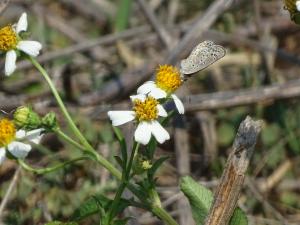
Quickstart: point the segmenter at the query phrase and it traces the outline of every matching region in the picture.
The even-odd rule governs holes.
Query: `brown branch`
[[[245,174],[255,147],[257,137],[261,129],[261,121],[256,121],[252,120],[248,115],[247,118],[241,123],[236,136],[235,140],[233,144],[232,151],[229,156],[227,162],[226,167],[221,178],[214,197],[214,201],[205,222],[205,225],[227,225],[235,209],[239,196],[242,187],[244,182]]]

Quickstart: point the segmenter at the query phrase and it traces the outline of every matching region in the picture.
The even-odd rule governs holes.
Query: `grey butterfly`
[[[225,48],[219,45],[214,44],[214,42],[210,41],[203,41],[195,47],[189,56],[185,59],[181,61],[181,67],[180,71],[183,76],[192,74],[202,70],[215,62],[225,56],[226,52]]]

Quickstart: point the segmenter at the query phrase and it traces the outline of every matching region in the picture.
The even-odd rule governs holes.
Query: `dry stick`
[[[233,2],[233,0],[215,0],[205,12],[202,16],[202,13],[197,20],[194,25],[193,24],[188,32],[179,43],[177,47],[170,53],[166,61],[168,63],[173,64],[177,62],[178,56],[188,50],[190,51],[193,47],[195,45],[195,41],[200,37],[202,36],[203,32],[204,32],[209,29],[209,28],[223,12],[229,8]]]
[[[0,209],[0,225],[2,225],[2,222],[3,212],[8,201],[16,184],[19,177],[20,172],[21,170],[20,165],[15,172],[12,180],[1,202]]]
[[[151,8],[145,1],[146,0],[137,0],[138,3],[143,11],[149,22],[158,35],[158,36],[167,48],[169,50],[171,49],[172,45],[172,38],[166,30],[160,23],[155,16],[154,13]]]
[[[202,94],[189,96],[183,99],[183,102],[187,111],[192,112],[192,111],[207,110],[217,109],[252,104],[254,103],[272,101],[278,99],[283,99],[300,96],[300,79],[296,80],[291,80],[283,84],[276,84],[263,87],[247,89],[240,90],[230,91],[217,92],[208,94]]]
[[[235,209],[245,177],[245,173],[248,167],[251,157],[253,153],[256,142],[257,137],[261,129],[262,121],[255,121],[251,119],[248,115],[247,118],[241,123],[239,128],[235,139],[233,145],[232,150],[228,158],[227,163],[214,196],[214,200],[207,217],[204,225],[227,225]]]

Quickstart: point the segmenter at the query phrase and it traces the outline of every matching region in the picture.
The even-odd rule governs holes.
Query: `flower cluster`
[[[14,72],[16,68],[16,61],[17,57],[20,53],[20,51],[30,56],[37,56],[42,47],[42,46],[39,42],[35,41],[23,40],[21,36],[22,32],[27,31],[28,24],[27,23],[27,14],[23,13],[18,21],[18,23],[13,25],[8,25],[0,29],[0,52],[6,53],[5,66],[5,75],[8,76]]]
[[[167,117],[168,115],[166,111],[161,104],[162,103],[171,98],[174,102],[177,109],[180,114],[184,114],[184,107],[181,101],[174,93],[183,83],[179,70],[177,68],[169,65],[162,65],[157,69],[155,81],[149,81],[140,86],[137,90],[137,95],[130,96],[133,106],[132,111],[109,111],[108,115],[112,122],[112,126],[118,126],[131,121],[136,121],[137,125],[134,136],[136,142],[146,145],[150,141],[152,134],[159,143],[162,143],[171,138],[170,135],[160,123],[159,121],[159,117]]]

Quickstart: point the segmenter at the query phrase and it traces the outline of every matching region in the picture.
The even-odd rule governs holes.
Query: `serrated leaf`
[[[211,205],[213,200],[213,196],[212,192],[192,179],[191,177],[186,176],[181,178],[180,185],[181,190],[188,199],[192,210],[192,214],[194,219],[195,220],[197,225],[199,225],[203,224],[206,216]]]
[[[198,183],[190,177],[186,176],[187,177],[182,177],[180,181],[180,186],[181,190],[185,195],[188,199],[192,210],[192,214],[194,219],[195,220],[197,225],[201,225],[204,224],[205,219],[211,206],[213,199],[213,194],[210,190]],[[229,225],[247,225],[248,223],[247,218],[245,214],[240,208],[236,208],[231,218]]]

